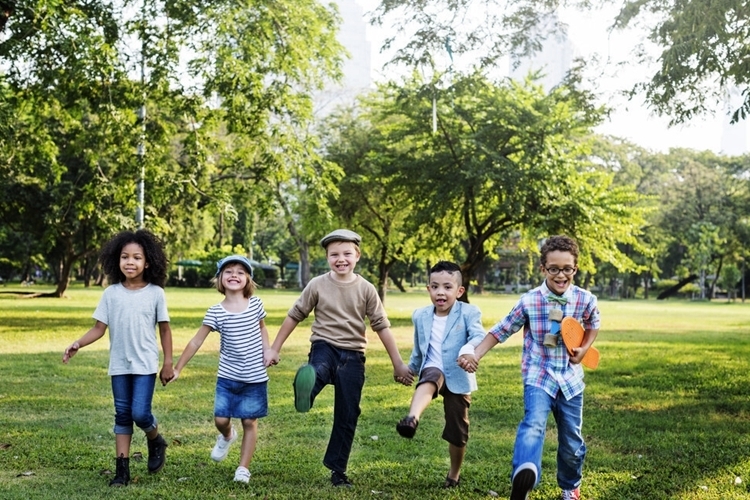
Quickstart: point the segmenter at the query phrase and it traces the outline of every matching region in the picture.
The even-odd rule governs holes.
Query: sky
[[[560,11],[560,18],[569,25],[568,34],[576,53],[584,57],[598,56],[600,62],[591,81],[604,104],[608,104],[614,110],[608,120],[597,128],[597,132],[624,138],[653,151],[666,152],[671,148],[689,148],[697,150],[710,150],[718,153],[739,154],[747,151],[748,126],[743,124],[732,127],[734,136],[730,136],[725,132],[729,119],[720,108],[715,116],[692,120],[689,124],[668,127],[668,118],[656,116],[647,109],[640,97],[629,101],[617,93],[628,88],[627,84],[646,78],[647,69],[630,64],[622,65],[623,61],[633,60],[629,52],[639,41],[643,34],[635,32],[609,34],[606,29],[614,18],[615,10],[585,13]],[[372,45],[373,79],[380,79],[382,65],[388,60],[388,54],[379,54],[382,42],[389,34],[387,27],[367,26],[367,36]],[[366,13],[376,8],[380,0],[356,0]]]

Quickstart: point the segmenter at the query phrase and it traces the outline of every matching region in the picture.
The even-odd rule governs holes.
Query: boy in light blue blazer
[[[440,261],[430,269],[428,290],[433,305],[418,309],[411,315],[414,326],[414,345],[408,366],[413,375],[420,374],[408,415],[398,422],[396,429],[401,436],[411,438],[415,435],[421,414],[438,394],[442,395],[444,403],[445,425],[442,436],[449,444],[450,470],[443,485],[445,489],[459,486],[460,472],[464,457],[469,428],[468,410],[471,403],[470,393],[477,389],[475,374],[464,371],[457,363],[459,356],[467,352],[472,353],[485,336],[481,321],[481,312],[477,307],[457,300],[464,292],[460,267],[452,262]]]

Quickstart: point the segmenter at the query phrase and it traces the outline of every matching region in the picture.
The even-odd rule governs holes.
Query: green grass
[[[176,383],[156,389],[153,408],[169,445],[167,466],[158,475],[147,474],[145,461],[132,463],[133,485],[122,489],[109,489],[107,471],[114,467],[113,406],[107,373],[108,342],[104,340],[83,349],[67,366],[61,363],[62,350],[94,324],[91,316],[102,290],[71,287],[67,299],[27,299],[9,293],[0,293],[0,499],[71,498],[308,498],[369,498],[398,499],[489,498],[493,492],[507,499],[513,439],[523,411],[520,372],[520,335],[497,347],[482,361],[471,411],[471,433],[459,491],[443,491],[439,487],[448,469],[447,443],[441,440],[442,406],[438,400],[424,413],[417,436],[409,442],[395,434],[395,422],[406,413],[413,389],[394,384],[389,360],[376,335],[371,335],[361,416],[348,472],[356,487],[348,492],[331,489],[322,460],[332,420],[332,389],[325,389],[310,412],[302,415],[293,410],[291,382],[296,368],[305,361],[309,343],[309,320],[298,327],[284,347],[281,364],[270,370],[269,416],[261,420],[250,485],[237,485],[232,480],[240,448],[235,445],[226,461],[216,464],[207,457],[217,435],[211,418],[219,339],[213,333]],[[587,499],[750,499],[750,304],[690,302],[602,301],[603,328],[596,343],[603,356],[599,369],[587,372],[584,414],[584,432],[589,450],[584,470],[583,497]],[[207,308],[222,298],[213,290],[167,289],[176,357],[197,329]],[[404,360],[411,350],[411,311],[429,302],[426,293],[391,293],[385,302]],[[531,496],[535,500],[559,498],[555,478],[556,430],[550,418],[543,460],[543,481]],[[260,290],[272,338],[298,293]],[[516,300],[507,296],[474,296],[471,301],[482,309],[486,328],[502,317]],[[131,452],[147,453],[144,435],[136,431]]]

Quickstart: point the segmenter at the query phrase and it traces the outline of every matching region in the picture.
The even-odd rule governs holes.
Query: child
[[[67,363],[80,349],[100,339],[109,327],[110,347],[109,370],[115,406],[116,472],[109,486],[126,486],[130,480],[129,455],[134,423],[145,432],[148,439],[148,469],[150,473],[157,473],[165,464],[167,443],[158,431],[158,425],[151,409],[159,358],[159,352],[155,337],[155,325],[158,324],[164,358],[160,379],[163,385],[173,376],[172,359],[172,338],[164,291],[167,274],[167,260],[160,241],[151,233],[145,230],[121,232],[105,245],[100,256],[101,267],[111,283],[105,290],[93,316],[96,321],[94,327],[64,350],[63,362]]]
[[[476,349],[474,355],[466,354],[458,363],[469,372],[475,371],[481,358],[498,342],[503,342],[523,326],[524,340],[521,366],[524,385],[524,417],[517,430],[512,463],[512,479],[511,500],[524,500],[540,480],[542,453],[548,414],[552,412],[558,427],[557,482],[562,490],[562,500],[579,500],[583,465],[586,449],[581,431],[584,382],[580,362],[598,334],[600,319],[596,296],[572,284],[577,268],[578,244],[568,236],[551,236],[541,247],[541,271],[545,278],[541,286],[527,292],[505,318],[494,326]],[[544,346],[544,336],[552,330],[551,311],[555,309],[580,321],[586,329],[581,347],[573,349],[574,356],[569,356],[561,338],[555,347]]]
[[[445,423],[442,438],[449,442],[450,470],[443,485],[444,489],[456,487],[460,484],[460,470],[464,458],[469,428],[468,412],[471,402],[471,392],[477,389],[475,374],[461,370],[457,363],[460,353],[468,351],[473,353],[473,347],[480,343],[485,334],[481,321],[481,313],[477,307],[457,300],[464,292],[460,267],[456,263],[440,261],[430,269],[428,291],[433,305],[416,310],[411,318],[414,324],[414,345],[409,364],[412,373],[420,375],[408,415],[397,424],[397,432],[405,438],[412,438],[416,432],[420,416],[432,400],[440,393],[443,397]],[[461,349],[466,343],[471,349]]]
[[[368,318],[372,329],[376,332],[388,353],[394,368],[394,379],[405,385],[411,385],[412,375],[400,356],[385,311],[374,286],[353,271],[360,258],[360,236],[351,230],[340,229],[330,233],[320,241],[326,251],[330,272],[312,279],[289,311],[266,357],[266,366],[278,362],[280,349],[295,327],[314,310],[309,363],[299,369],[294,379],[295,405],[298,412],[307,412],[322,389],[329,384],[334,385],[335,391],[333,426],[323,463],[331,472],[331,484],[336,487],[351,487],[346,471],[360,411],[360,400],[365,378],[365,350],[367,341],[364,317]]]
[[[250,261],[242,255],[232,255],[221,260],[217,265],[216,282],[217,290],[225,296],[222,302],[209,308],[203,320],[203,324],[185,348],[174,370],[174,379],[178,378],[182,370],[199,349],[211,331],[218,331],[220,335],[219,367],[216,387],[214,413],[215,426],[221,432],[211,453],[212,460],[219,462],[226,458],[231,444],[237,439],[237,434],[231,423],[231,418],[241,418],[243,433],[239,465],[235,472],[234,481],[248,483],[251,475],[248,468],[255,450],[257,439],[257,419],[266,416],[268,412],[267,389],[268,377],[262,353],[268,348],[268,334],[264,321],[266,314],[260,299],[253,295],[255,288]]]

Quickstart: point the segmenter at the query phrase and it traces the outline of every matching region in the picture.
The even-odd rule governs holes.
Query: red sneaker
[[[576,488],[572,490],[563,490],[562,493],[561,500],[580,500],[580,488]]]

